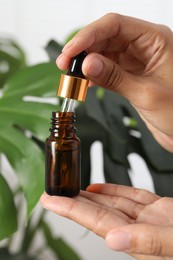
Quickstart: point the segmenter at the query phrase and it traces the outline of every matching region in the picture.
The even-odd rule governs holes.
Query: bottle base
[[[62,189],[59,190],[55,189],[57,190],[47,189],[45,190],[48,195],[53,196],[62,196],[69,197],[73,197],[79,194],[80,190],[76,190]]]

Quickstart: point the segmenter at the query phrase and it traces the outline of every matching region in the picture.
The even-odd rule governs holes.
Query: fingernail
[[[48,194],[44,192],[40,198],[40,202],[42,205],[42,207],[46,209],[47,208],[46,205],[47,205],[49,198],[48,200],[49,196]]]
[[[42,195],[41,199],[40,197],[40,201],[41,203],[43,208],[48,210],[52,210],[53,212],[54,204],[52,200],[54,199],[50,198],[50,196],[48,195]]]
[[[111,232],[107,235],[106,239],[106,243],[108,247],[114,250],[119,251],[127,251],[131,248],[130,247],[131,234],[124,232]]]
[[[102,73],[104,65],[102,61],[103,60],[101,60],[97,58],[92,58],[94,59],[91,59],[89,64],[87,66],[85,70],[86,71],[86,75],[89,77],[96,77],[98,76]]]
[[[41,195],[40,200],[41,204],[48,196],[49,195],[45,192]]]
[[[57,65],[61,64],[62,58],[63,55],[61,54],[57,57],[56,62]]]

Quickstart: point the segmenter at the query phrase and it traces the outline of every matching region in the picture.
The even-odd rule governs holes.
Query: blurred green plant
[[[14,40],[6,38],[2,38],[1,36],[0,41],[0,86],[2,87],[7,78],[14,73],[26,65],[26,63],[25,54],[23,50]]]
[[[45,98],[50,98],[55,96],[55,91],[60,73],[54,62],[49,62],[28,67],[26,66],[24,51],[12,40],[0,40],[0,84],[1,88],[0,107],[0,153],[5,156],[13,169],[17,180],[17,185],[12,185],[11,180],[5,167],[1,167],[0,180],[0,241],[5,239],[5,245],[0,250],[0,258],[4,259],[37,259],[39,255],[43,253],[44,250],[48,248],[54,252],[58,259],[67,260],[75,260],[80,259],[79,255],[60,237],[54,237],[49,226],[44,219],[45,210],[41,212],[39,218],[33,222],[34,215],[33,211],[44,189],[44,153],[42,148],[45,140],[48,135],[48,130],[50,123],[51,111],[59,109],[58,100],[57,98],[57,105],[46,103]],[[26,220],[22,220],[24,228],[20,246],[17,252],[12,254],[10,250],[11,246],[15,240],[15,235],[11,235],[20,228],[21,219],[19,215],[26,203]],[[45,239],[45,244],[30,255],[33,241],[39,231],[43,232]],[[24,194],[25,200],[25,204],[21,199]],[[19,197],[22,202],[18,203]],[[60,45],[58,50],[61,51]],[[27,225],[24,224],[27,220]]]

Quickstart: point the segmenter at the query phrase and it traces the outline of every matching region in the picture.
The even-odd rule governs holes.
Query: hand
[[[72,57],[85,50],[89,53],[84,61],[82,69],[84,74],[95,84],[117,92],[127,98],[136,109],[146,123],[148,127],[155,137],[158,142],[166,149],[173,152],[173,78],[172,74],[173,68],[173,35],[171,30],[165,26],[151,23],[137,19],[116,14],[108,14],[87,26],[78,33],[64,48],[61,54],[57,60],[57,65],[62,69],[68,69]]]
[[[41,202],[45,208],[70,219],[76,222],[97,234],[105,239],[108,246],[114,250],[125,252],[139,259],[154,259],[158,260],[165,259],[172,259],[173,253],[173,198],[163,198],[144,190],[112,184],[95,184],[88,187],[87,191],[81,191],[80,195],[72,198],[53,196],[48,196],[46,193],[42,195]]]

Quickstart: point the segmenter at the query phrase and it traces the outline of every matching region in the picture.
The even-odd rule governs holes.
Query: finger
[[[80,195],[91,203],[91,202],[95,204],[95,205],[99,205],[104,207],[113,212],[115,215],[120,217],[129,223],[134,223],[134,218],[135,220],[137,216],[140,209],[144,207],[140,205],[134,205],[135,203],[134,204],[131,200],[131,206],[133,205],[133,212],[128,208],[130,203],[127,199],[119,198],[112,196],[99,194],[83,191],[81,191]]]
[[[106,211],[106,208],[118,217],[125,220],[127,224],[128,223],[133,223],[134,221],[130,220],[132,219],[128,217],[128,214],[124,214],[123,212],[118,209],[118,211],[116,208],[110,207],[107,206],[106,203],[100,203],[100,205],[98,205],[99,203],[99,199],[97,201],[97,195],[98,197],[101,195],[99,194],[94,194],[91,193],[92,196],[89,196],[88,192],[84,191],[80,191],[80,196],[76,196],[75,199],[77,201],[91,205],[95,207],[103,207]],[[46,193],[42,196],[41,200],[42,204],[44,204],[44,200],[47,199],[48,195]],[[92,200],[91,198],[94,195],[96,198]],[[88,193],[88,197],[87,195]]]
[[[94,22],[85,27],[77,33],[71,41],[67,43],[63,49],[63,53],[57,60],[57,64],[60,69],[68,69],[71,58],[75,56],[81,52],[85,50],[99,52],[107,50],[108,51],[122,51],[126,49],[131,42],[133,42],[141,36],[145,34],[146,32],[154,30],[154,25],[150,23],[137,19],[130,17],[125,16],[111,13],[106,15]],[[139,44],[140,49],[141,48],[141,44]]]
[[[156,104],[160,104],[158,102],[163,94],[163,88],[161,82],[160,82],[154,78],[149,77],[145,77],[133,74],[130,73],[124,70],[117,64],[111,60],[99,54],[95,53],[90,53],[85,59],[82,66],[82,70],[85,76],[92,82],[96,85],[98,85],[118,93],[122,95],[128,99],[133,105],[137,110],[144,111],[147,107],[147,110],[149,106],[151,110],[156,108]],[[149,97],[148,93],[151,93]],[[61,64],[64,66],[64,63]],[[152,94],[151,92],[152,88]]]
[[[144,206],[131,200],[126,198],[109,195],[102,194],[98,194],[91,192],[82,192],[81,195],[89,200],[97,203],[98,204],[108,207],[113,210],[118,209],[118,211],[122,212],[123,213],[122,217],[127,221],[130,222],[130,219],[136,220],[140,212],[144,207]]]
[[[161,197],[157,195],[146,190],[127,186],[112,184],[91,184],[87,189],[87,191],[104,194],[126,198],[131,200],[142,205],[146,205],[150,204],[154,202],[160,198]]]
[[[82,66],[82,70],[85,76],[91,81],[98,85],[115,92],[117,92],[125,97],[136,106],[144,109],[146,105],[150,104],[150,100],[148,97],[148,92],[152,85],[153,92],[155,95],[156,87],[158,92],[158,87],[159,83],[156,84],[152,78],[148,77],[144,77],[130,73],[122,69],[118,64],[111,60],[97,53],[89,53],[85,59]],[[152,106],[154,104],[151,104],[151,108]]]
[[[122,251],[130,253],[149,255],[158,256],[173,256],[173,248],[172,244],[173,238],[173,227],[166,227],[154,225],[138,224],[133,224],[131,225],[127,225],[112,231],[107,234],[106,239],[106,244],[112,249],[118,251]]]
[[[56,63],[59,68],[59,69],[63,70],[67,70],[70,66],[71,61],[71,57],[65,55],[65,54],[61,54],[57,57],[56,62]]]
[[[84,50],[86,50],[96,45],[101,42],[103,44],[106,39],[108,43],[107,46],[103,45],[103,47],[109,48],[110,39],[115,38],[115,37],[120,39],[116,42],[115,46],[117,46],[117,50],[122,48],[123,42],[133,42],[137,39],[142,35],[146,33],[148,26],[150,29],[154,26],[149,23],[141,20],[126,16],[120,15],[121,14],[110,13],[97,20],[85,27],[77,33],[75,37],[64,47],[63,51],[67,56],[72,57]]]
[[[54,196],[50,196],[43,194],[41,201],[43,207],[56,213],[57,214],[70,219],[74,221],[92,231],[100,236],[105,237],[108,231],[112,229],[121,225],[127,224],[127,222],[123,219],[121,217],[117,216],[106,208],[100,205],[93,205],[93,203],[84,202],[77,199],[77,198],[81,196],[77,196],[74,200],[73,198]]]
[[[85,191],[80,191],[80,195],[78,196],[76,196],[72,199],[75,199],[77,201],[84,202],[90,204],[94,205],[92,206],[97,206],[98,203],[95,202],[90,200],[83,196],[82,197],[82,193],[85,193]],[[56,196],[50,196],[45,192],[44,192],[41,197],[40,200],[40,202],[44,205],[47,198],[55,197],[56,199]]]

